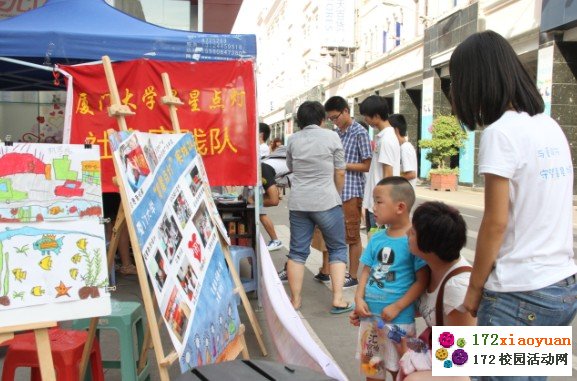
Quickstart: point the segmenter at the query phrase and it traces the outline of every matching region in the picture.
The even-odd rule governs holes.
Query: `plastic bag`
[[[384,360],[381,356],[383,346],[386,339],[386,335],[383,322],[380,318],[368,318],[361,321],[359,337],[360,374],[369,377],[384,377],[385,373]]]

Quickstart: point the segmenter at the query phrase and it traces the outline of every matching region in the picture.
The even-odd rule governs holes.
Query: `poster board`
[[[107,290],[108,282],[104,228],[100,220],[102,213],[102,203],[100,179],[99,151],[98,146],[14,143],[0,146],[0,327],[101,316],[111,314],[110,295]]]
[[[182,372],[194,367],[216,362],[220,357],[226,357],[226,347],[238,334],[240,323],[231,279],[226,266],[222,247],[219,241],[219,227],[211,212],[216,209],[208,188],[208,181],[201,157],[196,151],[194,139],[191,134],[148,134],[134,131],[109,134],[118,178],[126,194],[121,195],[129,202],[123,202],[126,213],[132,222],[138,247],[135,253],[140,252],[153,287],[160,311],[179,359]]]

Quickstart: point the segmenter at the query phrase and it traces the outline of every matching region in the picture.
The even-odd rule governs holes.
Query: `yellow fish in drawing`
[[[22,270],[21,268],[15,268],[17,269],[13,269],[12,272],[14,276],[17,281],[21,282],[26,279],[27,272]]]
[[[81,238],[83,239],[80,239],[76,242],[77,246],[80,250],[85,251],[87,246],[87,242],[86,238]]]
[[[40,286],[36,286],[32,288],[31,293],[32,295],[37,296],[42,296],[45,292],[45,290]]]
[[[52,260],[51,256],[46,256],[46,257],[42,259],[39,263],[39,266],[46,271],[51,270],[52,266]]]
[[[69,270],[70,275],[72,279],[76,280],[78,275],[78,270],[77,268],[73,268]]]
[[[75,254],[75,255],[71,257],[71,261],[75,264],[79,263],[81,260],[81,255],[82,254],[79,253]]]

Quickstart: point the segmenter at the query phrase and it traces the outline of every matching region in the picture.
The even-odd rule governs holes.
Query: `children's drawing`
[[[22,268],[19,268],[12,270],[12,272],[16,281],[22,282],[24,279],[25,281],[27,272],[21,269]]]
[[[39,266],[44,270],[49,271],[52,269],[52,257],[50,256],[48,256],[44,258],[39,262]]]
[[[68,293],[72,286],[66,286],[61,280],[59,284],[56,288],[55,286],[55,288],[57,292],[56,297],[57,298],[61,297],[62,296],[66,296],[70,297],[69,293]]]
[[[53,229],[54,224],[43,223],[37,224],[33,227],[20,224],[0,224],[0,310],[22,308],[27,306],[100,297],[102,288],[108,285],[104,236],[92,234],[86,232],[97,232],[103,229],[97,218],[92,220],[82,220],[74,223],[75,230]],[[74,222],[61,222],[60,225],[69,225]]]
[[[33,243],[33,248],[41,252],[42,255],[46,255],[52,252],[56,254],[60,254],[60,249],[62,246],[62,237],[56,239],[55,235],[49,234],[41,236],[43,237]]]
[[[0,328],[25,324],[94,317],[110,313],[110,296],[105,289],[108,284],[104,228],[100,220],[102,213],[102,202],[99,148],[80,145],[16,143],[12,145],[0,144],[0,316]]]
[[[86,238],[82,238],[75,242],[80,252],[84,261],[86,271],[84,275],[81,275],[81,278],[84,282],[84,287],[80,288],[79,293],[80,298],[82,299],[99,297],[99,288],[107,286],[108,282],[106,274],[106,270],[105,261],[100,248],[88,248],[89,242]]]
[[[102,215],[99,150],[97,146],[90,148],[80,145],[42,144],[15,143],[11,146],[0,146],[0,222],[11,223],[20,222],[25,223],[34,222],[72,220],[90,217],[98,217]]]

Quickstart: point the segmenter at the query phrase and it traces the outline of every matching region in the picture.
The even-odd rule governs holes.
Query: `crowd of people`
[[[507,41],[497,33],[487,31],[471,35],[454,50],[450,61],[452,110],[465,128],[483,128],[479,149],[479,174],[485,178],[485,209],[477,240],[474,263],[470,264],[459,254],[466,242],[467,227],[458,210],[440,202],[427,202],[417,207],[411,217],[415,196],[417,162],[415,149],[408,140],[406,121],[402,115],[390,115],[386,99],[377,95],[368,96],[360,105],[360,115],[376,133],[373,143],[364,127],[353,119],[346,99],[338,96],[330,97],[324,105],[313,101],[302,102],[297,112],[298,131],[289,137],[286,148],[286,165],[291,174],[291,191],[288,203],[290,226],[289,260],[279,276],[287,279],[293,308],[299,309],[303,302],[302,287],[304,271],[315,229],[319,228],[326,248],[324,262],[315,279],[332,283],[333,296],[330,312],[336,314],[348,312],[351,324],[359,327],[358,355],[362,365],[370,354],[379,358],[365,374],[367,381],[385,379],[387,372],[397,379],[416,380],[430,379],[430,352],[414,350],[403,340],[399,346],[389,341],[380,342],[370,328],[376,318],[396,325],[410,335],[416,335],[414,321],[418,313],[428,325],[470,325],[499,326],[522,325],[570,325],[577,314],[577,271],[573,251],[573,167],[569,144],[559,125],[544,113],[544,104],[534,82]],[[363,207],[370,239],[363,252],[360,239],[361,219]],[[547,377],[484,377],[480,380],[543,380]],[[355,302],[343,299],[343,287],[356,287]]]
[[[291,174],[291,195],[288,203],[291,235],[289,258],[284,269],[279,272],[279,277],[284,281],[288,281],[295,308],[300,308],[301,269],[309,254],[315,228],[319,229],[323,239],[323,265],[314,278],[321,282],[331,282],[335,294],[332,313],[343,313],[353,310],[353,303],[341,301],[342,288],[357,287],[362,246],[360,233],[363,213],[366,217],[365,227],[369,230],[377,228],[374,218],[372,190],[381,179],[394,176],[404,176],[415,186],[417,167],[416,150],[407,140],[407,125],[404,117],[399,114],[389,115],[388,103],[385,98],[375,95],[367,98],[359,107],[366,124],[378,131],[372,143],[366,128],[352,118],[349,106],[345,99],[339,96],[330,97],[323,106],[318,102],[304,102],[297,113],[297,121],[300,131],[288,140],[286,151],[286,165]],[[328,120],[335,130],[323,128]],[[289,267],[293,268],[295,277],[291,279]],[[401,155],[401,146],[406,146],[405,155]],[[344,271],[340,271],[340,264],[344,265]],[[273,242],[273,235],[269,233],[271,237],[270,247]],[[394,127],[388,120],[395,121]]]

